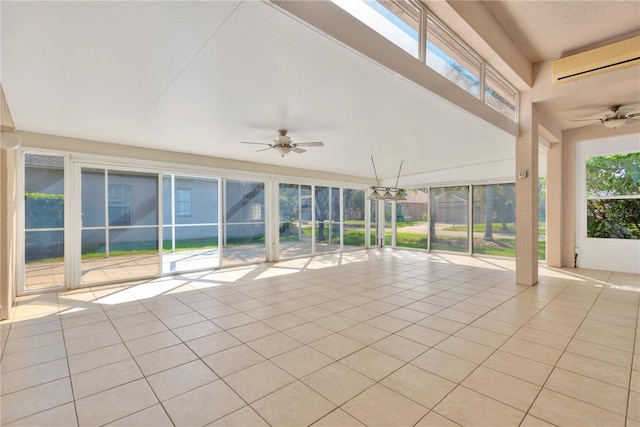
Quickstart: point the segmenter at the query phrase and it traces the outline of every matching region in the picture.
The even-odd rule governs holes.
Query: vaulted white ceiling
[[[267,1],[237,1],[169,2],[23,2],[1,1],[1,80],[18,130],[162,149],[373,178],[369,155],[374,155],[381,178],[394,178],[401,160],[405,160],[402,180],[418,183],[426,173],[452,180],[437,174],[443,170],[481,172],[485,178],[505,178],[513,175],[514,137],[415,85],[294,18]],[[243,141],[272,142],[280,128],[286,128],[295,142],[324,140],[324,148],[311,148],[303,155],[291,154],[282,159],[275,151],[255,152],[258,147],[239,143]],[[491,11],[498,16],[502,13],[495,7]]]
[[[369,156],[374,155],[381,178],[394,176],[402,159],[406,160],[403,175],[514,158],[513,137],[418,87],[294,19],[272,5],[259,1],[187,2],[2,2],[2,81],[17,128],[21,130],[294,167],[368,177],[374,177]],[[254,152],[258,147],[240,144],[240,141],[272,142],[279,128],[287,128],[294,141],[325,141],[325,148],[310,148],[307,153],[282,158],[274,151]]]

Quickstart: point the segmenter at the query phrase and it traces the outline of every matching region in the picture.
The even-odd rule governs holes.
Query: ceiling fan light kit
[[[625,118],[610,118],[612,119],[604,120],[603,123],[606,127],[613,129],[616,129],[627,123],[627,119]]]

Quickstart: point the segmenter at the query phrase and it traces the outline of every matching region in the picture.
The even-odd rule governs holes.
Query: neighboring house
[[[414,221],[427,220],[429,211],[429,196],[428,192],[420,190],[414,190],[412,189],[405,192],[406,201],[398,202],[396,209],[397,221]]]
[[[435,203],[435,213],[433,206],[432,209],[433,220],[437,222],[442,222],[449,223],[454,225],[459,224],[466,224],[468,215],[468,201],[467,199],[456,194],[452,191],[449,191],[445,188],[440,190],[440,194],[435,195],[434,199]]]

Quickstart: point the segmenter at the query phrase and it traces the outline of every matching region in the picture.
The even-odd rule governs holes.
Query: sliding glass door
[[[411,189],[406,192],[406,200],[396,202],[396,217],[397,221],[396,246],[411,248],[428,249],[428,242],[429,228],[428,224],[429,204],[429,192],[428,188],[422,188],[418,189]]]
[[[349,189],[345,188],[343,191],[343,250],[363,248],[366,244],[365,230],[366,228],[365,221],[365,190]]]
[[[281,183],[278,188],[279,218],[279,249],[278,258],[282,259],[298,256],[337,252],[365,247],[367,243],[365,217],[366,210],[364,190],[322,186]]]
[[[340,192],[339,188],[315,186],[315,218],[316,222],[315,229],[315,249],[316,253],[335,252],[340,250]]]
[[[265,229],[265,186],[263,182],[225,180],[225,213],[223,259],[223,264],[233,264],[249,262],[260,262],[266,260]]]
[[[442,250],[469,253],[469,186],[458,186],[456,187],[439,187],[431,189],[431,197],[430,244],[431,250]]]
[[[25,154],[24,215],[24,290],[33,290],[56,287],[65,286],[65,272],[64,209],[65,205],[64,192],[64,157],[36,154]]]
[[[516,238],[515,233],[515,183],[479,185],[473,185],[473,253],[501,256],[515,257]]]
[[[158,174],[82,167],[81,172],[81,216],[82,220],[81,239],[81,283],[86,284],[128,280],[143,277],[159,275],[159,239]]]
[[[305,255],[311,255],[313,250],[312,245],[312,206],[311,195],[312,191],[311,186],[307,185],[289,184],[281,183],[279,186],[279,256],[282,258]]]

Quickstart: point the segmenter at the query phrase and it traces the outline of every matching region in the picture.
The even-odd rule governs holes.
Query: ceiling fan
[[[597,121],[600,123],[592,123],[595,124],[602,124],[611,129],[616,129],[623,125],[634,122],[634,121],[638,120],[637,116],[640,116],[640,112],[632,112],[635,110],[628,108],[621,108],[621,105],[616,105],[609,107],[612,113],[610,114],[606,114],[604,118],[588,119],[583,119],[571,120],[574,121]]]
[[[307,150],[298,147],[302,146],[309,147],[319,147],[324,146],[324,142],[309,142],[293,143],[291,137],[287,136],[287,129],[281,129],[277,132],[279,133],[278,138],[273,140],[273,143],[250,142],[242,141],[240,143],[260,145],[265,145],[269,148],[260,149],[256,151],[263,151],[273,149],[277,151],[283,157],[290,152],[299,153],[303,153]]]

